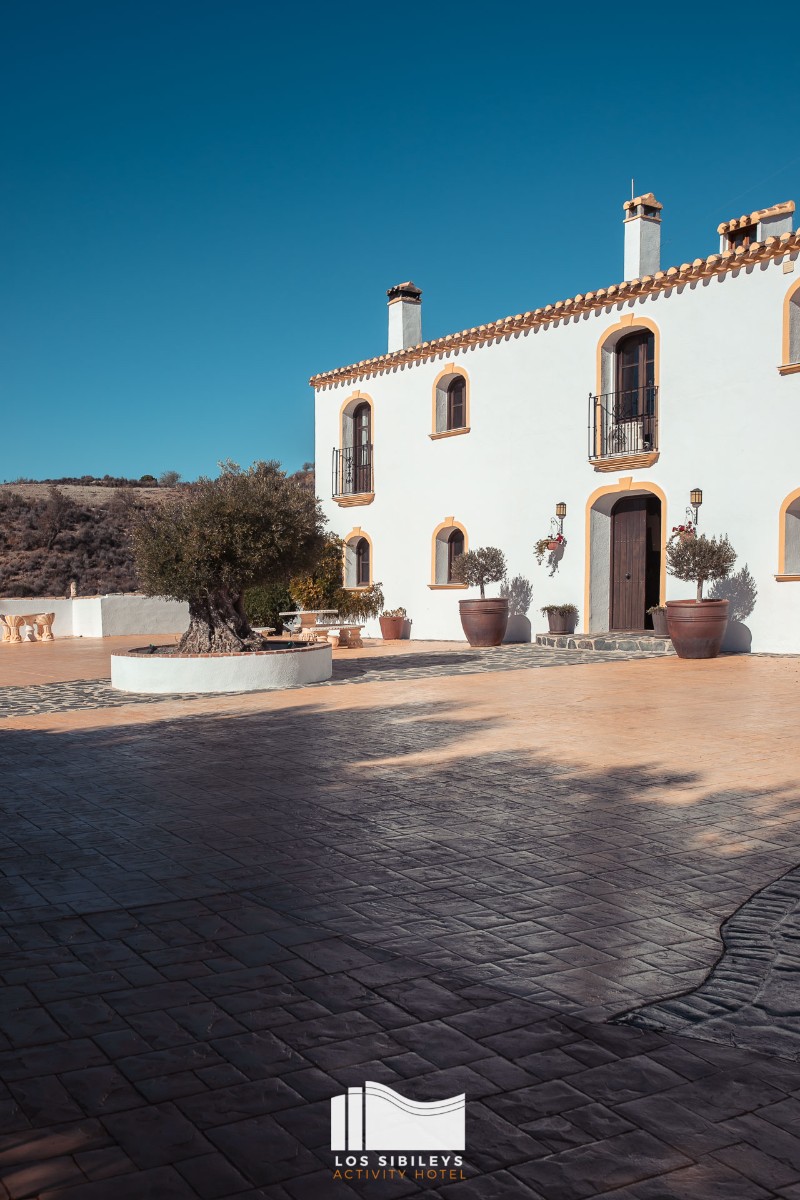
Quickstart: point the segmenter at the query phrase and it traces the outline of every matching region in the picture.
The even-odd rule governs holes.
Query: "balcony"
[[[374,498],[373,469],[373,444],[367,444],[339,449],[334,448],[332,454],[332,497],[341,507],[371,503]]]
[[[589,396],[588,456],[596,471],[607,472],[651,466],[659,458],[658,441],[658,386],[645,386],[628,391]]]

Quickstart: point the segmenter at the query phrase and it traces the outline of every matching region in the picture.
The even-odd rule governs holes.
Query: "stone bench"
[[[40,613],[38,614],[0,614],[0,622],[2,626],[2,642],[17,643],[24,641],[54,641],[52,629],[55,618],[55,613]],[[21,628],[26,626],[26,636],[22,637]]]

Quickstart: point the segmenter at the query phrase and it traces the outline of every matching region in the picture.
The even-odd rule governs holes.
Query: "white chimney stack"
[[[624,207],[626,215],[624,221],[624,280],[628,281],[655,274],[660,268],[661,212],[662,206],[651,192],[625,202]]]
[[[421,291],[410,280],[390,288],[387,292],[388,298],[388,352],[390,353],[418,345],[422,343],[421,321]]]

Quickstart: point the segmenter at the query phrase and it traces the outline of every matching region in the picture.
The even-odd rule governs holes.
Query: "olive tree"
[[[453,563],[452,574],[456,581],[472,586],[480,587],[480,599],[485,599],[485,584],[503,581],[506,576],[506,560],[502,551],[494,547],[484,547],[458,556]]]
[[[667,548],[667,566],[670,573],[680,580],[695,582],[697,586],[696,598],[699,603],[703,598],[704,582],[724,579],[729,575],[736,561],[737,556],[726,535],[711,537],[677,532],[671,539]]]
[[[287,582],[293,576],[312,567],[324,544],[324,517],[314,493],[295,478],[288,477],[277,462],[256,462],[246,470],[229,461],[220,464],[220,475],[215,479],[202,478],[163,503],[150,505],[137,514],[133,528],[134,553],[140,582],[147,593],[189,603],[190,623],[178,646],[178,654],[246,651],[260,648],[264,640],[251,629],[244,605],[244,591],[251,586]]]

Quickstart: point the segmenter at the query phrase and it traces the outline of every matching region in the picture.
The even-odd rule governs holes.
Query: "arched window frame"
[[[343,561],[342,567],[343,575],[343,586],[349,590],[357,590],[371,586],[374,578],[374,551],[372,539],[361,527],[356,527],[344,538]],[[367,554],[368,577],[365,581],[359,578],[359,546],[362,542],[366,544]]]
[[[432,388],[432,431],[429,436],[433,441],[470,433],[470,381],[468,373],[459,365],[450,364],[437,375]],[[450,387],[458,378],[463,379],[462,424],[456,427],[451,427],[450,418],[451,414]]]
[[[346,398],[340,407],[339,420],[339,462],[338,473],[340,477],[346,471],[347,456],[352,456],[351,473],[347,481],[352,490],[344,491],[342,477],[334,481],[334,500],[341,507],[366,505],[373,502],[375,478],[374,466],[375,424],[375,406],[372,397],[358,390]],[[365,455],[359,455],[356,449],[356,417],[365,404],[369,410],[369,452]]]
[[[784,299],[782,337],[782,364],[778,367],[780,374],[785,375],[800,372],[800,279],[794,285],[790,287]]]
[[[661,395],[660,390],[660,370],[661,340],[660,329],[654,321],[630,312],[619,321],[603,330],[597,344],[596,359],[596,389],[593,401],[594,442],[590,442],[589,456],[596,472],[616,472],[622,469],[642,469],[652,465],[659,459],[658,436]],[[602,410],[605,397],[616,394],[618,385],[617,348],[630,335],[652,333],[653,339],[652,378],[653,402],[647,431],[651,445],[637,445],[627,453],[609,452],[600,432],[604,428]]]
[[[778,571],[775,577],[778,582],[791,582],[800,581],[800,488],[797,488],[786,497],[781,505],[779,521]]]
[[[464,525],[455,520],[454,516],[448,516],[435,529],[432,536],[431,559],[431,581],[428,586],[431,590],[464,589],[467,585],[457,582],[450,581],[451,556],[450,549],[450,536],[457,530],[463,537],[463,553],[467,552],[469,548],[468,534]]]

